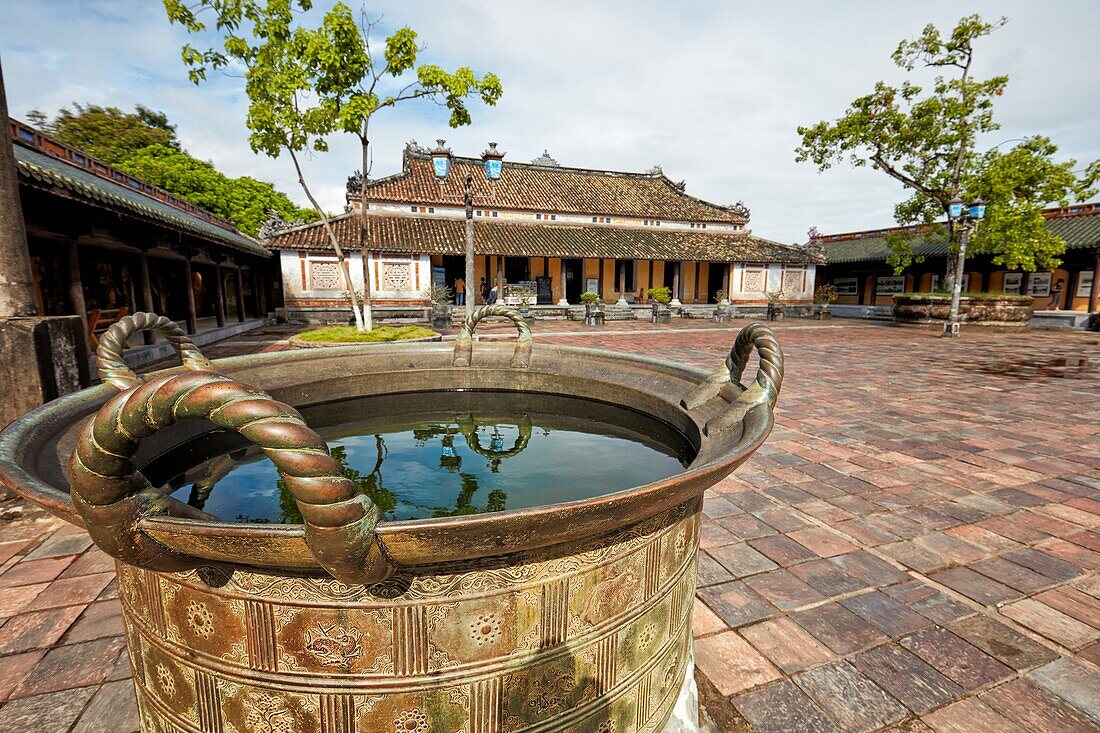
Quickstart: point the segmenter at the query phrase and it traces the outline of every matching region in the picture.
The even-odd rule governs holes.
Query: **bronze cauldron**
[[[169,319],[141,313],[125,318],[104,336],[97,356],[102,385],[54,401],[15,422],[0,435],[0,482],[88,532],[115,559],[143,730],[214,733],[583,731],[593,733],[660,731],[669,718],[688,666],[702,492],[746,460],[767,438],[783,373],[782,355],[774,336],[759,323],[741,330],[726,361],[713,373],[650,358],[567,346],[532,345],[530,330],[518,313],[496,305],[472,313],[454,345],[431,343],[285,351],[208,362]],[[377,395],[411,394],[437,390],[505,391],[566,396],[627,407],[663,421],[687,437],[697,453],[687,469],[667,479],[585,500],[470,516],[387,522],[341,473],[324,443],[292,407]],[[239,524],[222,521],[153,489],[137,468],[181,442],[217,428],[239,431],[277,464],[306,525]],[[160,332],[174,344],[184,366],[138,377],[120,359],[126,339],[144,328]],[[521,331],[518,342],[473,343],[473,330],[486,315],[510,318]],[[738,383],[753,346],[759,353],[759,371],[748,389]]]

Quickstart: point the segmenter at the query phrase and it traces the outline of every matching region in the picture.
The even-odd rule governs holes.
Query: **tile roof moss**
[[[474,221],[476,254],[490,255],[546,257],[807,263],[818,261],[819,255],[802,247],[782,244],[741,232],[727,234],[600,226],[505,223]],[[465,220],[406,216],[371,216],[370,220],[371,249],[388,252],[462,255],[465,250]],[[273,250],[331,250],[323,225],[314,222],[285,231],[264,242]],[[357,215],[348,213],[330,220],[342,247],[358,250],[359,222]]]

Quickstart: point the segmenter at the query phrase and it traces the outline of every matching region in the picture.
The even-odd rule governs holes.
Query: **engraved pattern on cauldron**
[[[635,535],[596,554],[604,562],[572,573],[575,563],[544,559],[536,571],[523,576],[546,578],[541,584],[478,597],[450,597],[451,603],[416,605],[359,594],[359,604],[327,609],[311,603],[273,602],[256,595],[241,597],[238,584],[226,582],[210,588],[199,577],[214,578],[210,572],[166,574],[127,571],[120,575],[120,592],[145,666],[167,658],[193,680],[212,679],[202,667],[210,667],[215,675],[245,681],[251,691],[297,698],[302,689],[316,690],[308,704],[294,703],[303,731],[346,732],[345,720],[354,717],[359,730],[385,730],[402,712],[418,708],[429,715],[432,729],[484,733],[506,730],[590,730],[612,710],[614,721],[660,719],[669,712],[659,698],[668,671],[666,650],[687,645],[691,604],[687,597],[694,589],[694,545],[699,515],[682,510],[648,523],[653,532]],[[282,618],[298,618],[296,650],[308,653],[308,631],[317,622],[331,628],[334,621],[359,631],[360,654],[351,658],[371,664],[396,651],[400,635],[392,633],[395,613],[423,617],[410,628],[429,631],[416,643],[407,684],[394,686],[394,670],[380,674],[349,665],[291,665],[269,649]],[[248,648],[243,664],[201,649],[189,649],[156,633],[164,618],[144,602],[189,596],[196,593],[210,609],[243,607]],[[160,715],[176,720],[184,730],[237,730],[247,718],[246,702],[224,685],[213,691],[192,682],[182,685],[191,705],[182,702],[180,689],[169,699],[154,685],[147,672],[140,684]],[[626,610],[581,627],[566,600],[583,587],[594,589],[624,567],[630,567],[643,591]],[[465,619],[499,617],[501,640],[479,644]],[[565,613],[570,618],[552,644],[539,651],[547,618],[559,623]],[[533,705],[507,698],[511,690],[534,692]],[[568,693],[554,693],[566,673],[570,669],[575,683]],[[219,724],[210,719],[212,698],[223,712]],[[548,721],[552,714],[579,724],[563,727]],[[369,651],[367,627],[382,628]],[[348,702],[326,708],[325,701],[340,697]],[[440,697],[439,684],[451,680],[448,694]],[[671,557],[679,560],[674,568],[663,567]],[[676,659],[681,679],[685,657]],[[555,613],[547,608],[547,598],[554,600]],[[446,719],[437,729],[437,715]]]

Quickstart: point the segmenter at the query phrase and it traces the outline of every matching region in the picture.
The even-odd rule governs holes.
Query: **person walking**
[[[454,284],[455,302],[456,305],[465,305],[465,282],[463,278],[456,279]]]

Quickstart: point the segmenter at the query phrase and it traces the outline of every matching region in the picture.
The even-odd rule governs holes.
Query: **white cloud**
[[[905,196],[898,185],[876,172],[839,167],[821,174],[794,159],[797,125],[837,117],[850,100],[870,89],[876,80],[899,78],[889,56],[900,39],[913,36],[929,21],[945,27],[969,10],[945,0],[917,4],[869,0],[841,3],[668,2],[520,2],[497,0],[405,3],[394,0],[370,5],[371,15],[384,14],[383,32],[405,23],[416,29],[427,48],[424,58],[451,67],[461,64],[498,73],[506,90],[497,108],[473,107],[474,125],[454,131],[446,127],[447,112],[427,103],[377,116],[372,130],[374,176],[399,170],[402,145],[412,137],[427,145],[441,136],[458,152],[477,155],[489,139],[498,141],[510,160],[528,161],[546,149],[563,164],[639,171],[659,162],[673,180],[686,179],[689,192],[723,204],[742,199],[753,209],[752,229],[764,237],[800,242],[811,224],[827,232],[889,225],[894,203]],[[183,32],[168,25],[159,3],[142,0],[18,3],[8,0],[0,40],[11,113],[19,117],[34,106],[49,111],[75,100],[129,107],[138,102],[168,112],[185,146],[198,157],[213,160],[225,173],[266,178],[302,202],[289,161],[256,156],[248,148],[244,122],[246,103],[239,79],[218,77],[199,89],[188,83],[178,57]],[[1100,49],[1094,41],[1100,6],[1089,0],[1059,3],[1057,11],[1023,0],[992,2],[981,0],[971,7],[989,17],[1006,13],[1012,22],[982,43],[978,74],[1010,73],[1011,82],[997,109],[1003,128],[989,144],[1035,132],[1051,135],[1067,157],[1100,159],[1098,81],[1086,70],[1098,67]],[[307,161],[307,176],[328,209],[342,210],[344,178],[360,164],[353,139],[334,137],[331,152]]]

